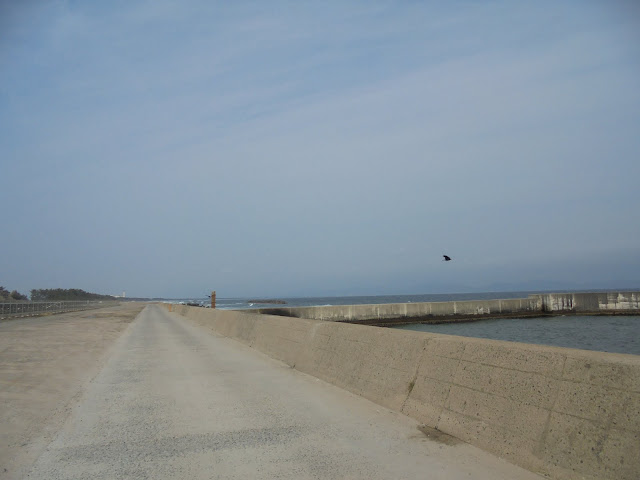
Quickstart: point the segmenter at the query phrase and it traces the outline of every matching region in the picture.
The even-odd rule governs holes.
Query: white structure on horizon
[[[113,297],[118,298],[125,298],[126,296],[126,292],[124,291],[123,290],[122,295],[113,295]]]

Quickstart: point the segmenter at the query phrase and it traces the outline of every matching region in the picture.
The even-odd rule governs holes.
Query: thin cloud
[[[324,6],[153,2],[130,2],[115,7],[108,4],[39,4],[12,16],[17,25],[2,37],[0,83],[3,171],[12,181],[0,193],[0,200],[17,206],[7,214],[17,229],[6,241],[16,255],[2,259],[0,270],[16,276],[3,281],[13,289],[93,285],[99,290],[174,296],[171,278],[182,294],[215,287],[229,295],[414,292],[485,288],[517,281],[518,271],[544,287],[556,273],[567,284],[581,285],[586,272],[610,286],[614,275],[601,263],[584,259],[634,249],[640,228],[632,220],[637,197],[640,104],[638,47],[629,42],[636,21],[600,5],[514,4],[398,5],[364,2],[330,3]],[[443,271],[439,257],[445,248],[457,258],[454,266]],[[640,281],[617,263],[616,268],[629,283]],[[536,266],[556,254],[546,276]]]

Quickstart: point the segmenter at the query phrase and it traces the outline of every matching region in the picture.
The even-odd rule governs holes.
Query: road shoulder
[[[81,395],[83,388],[102,368],[116,339],[122,335],[146,305],[137,303],[127,303],[116,307],[32,318],[16,319],[0,323],[0,402],[3,406],[0,416],[0,479],[22,479],[30,467],[51,440],[70,414],[73,401]]]

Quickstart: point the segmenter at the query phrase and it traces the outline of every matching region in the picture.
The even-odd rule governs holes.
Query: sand
[[[0,435],[0,479],[11,479],[22,478],[70,414],[72,406],[86,384],[99,372],[109,353],[109,349],[144,307],[143,303],[124,303],[115,307],[39,317],[5,320],[0,322]]]

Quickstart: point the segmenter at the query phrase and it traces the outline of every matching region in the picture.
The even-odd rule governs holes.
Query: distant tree
[[[55,289],[35,289],[31,290],[31,301],[72,301],[95,300],[112,300],[114,297],[110,295],[104,295],[92,293],[79,289],[62,289],[59,288]]]
[[[27,301],[28,299],[26,295],[21,294],[15,290],[14,290],[10,293],[10,297],[15,300],[18,301]]]
[[[10,292],[4,287],[0,286],[0,301],[4,302],[19,301],[28,301],[28,297],[14,290]]]
[[[42,290],[36,289],[32,289],[30,293],[31,302],[32,301],[36,302],[41,301],[45,301],[44,295],[42,294]]]

